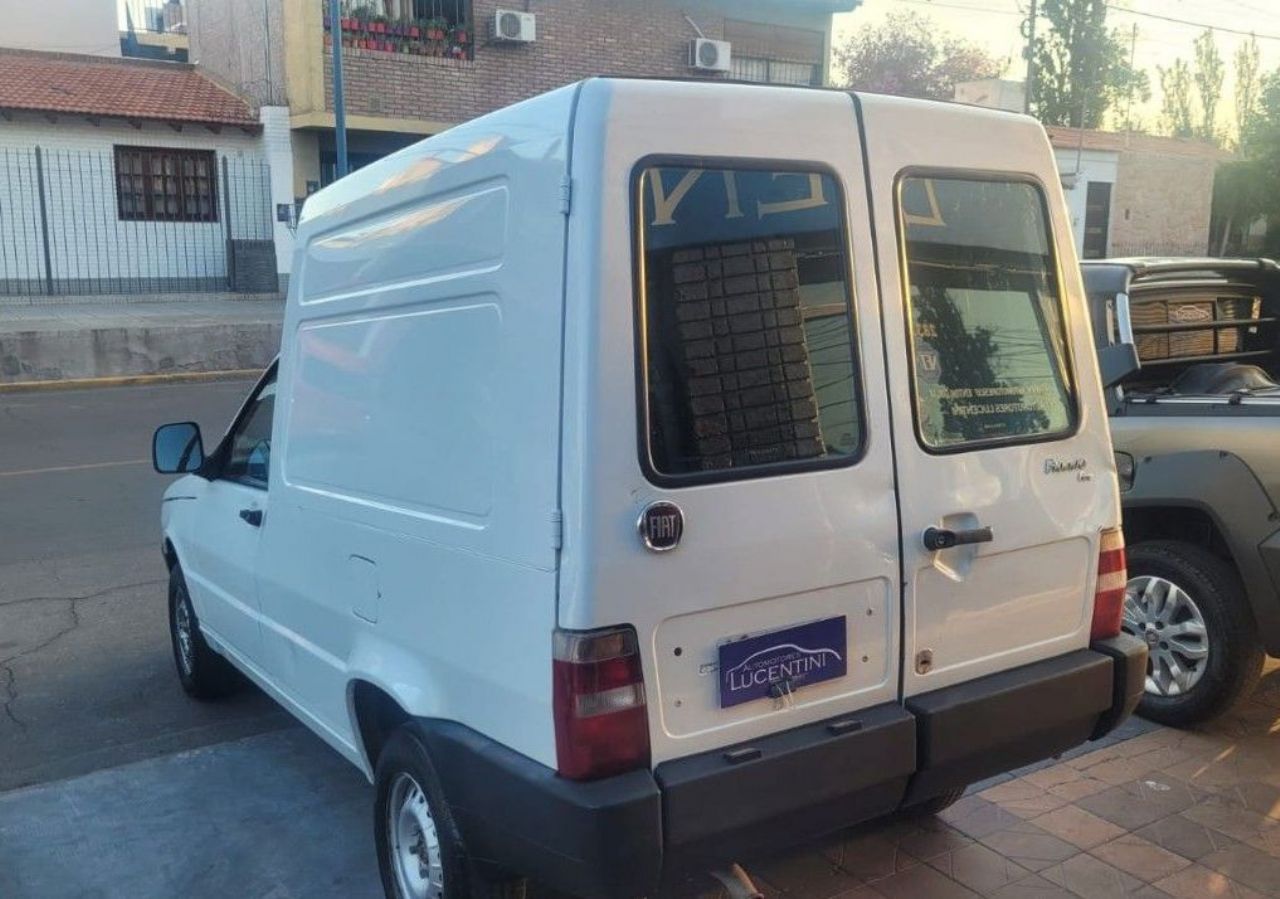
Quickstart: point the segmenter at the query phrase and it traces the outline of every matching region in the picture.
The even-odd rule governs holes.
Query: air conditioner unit
[[[536,14],[513,10],[497,9],[494,15],[492,36],[495,41],[512,42],[532,42],[536,40]]]
[[[731,65],[731,43],[724,41],[720,41],[701,38],[693,38],[689,44],[689,66],[698,70],[721,72],[729,72]]]

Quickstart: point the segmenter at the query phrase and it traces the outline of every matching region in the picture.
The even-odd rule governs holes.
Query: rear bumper
[[[528,873],[553,887],[586,897],[638,896],[653,892],[663,879],[684,871],[720,866],[762,849],[801,843],[1018,766],[1043,759],[1110,732],[1130,714],[1141,695],[1146,665],[1146,644],[1124,635],[1067,655],[895,703],[804,726],[733,747],[663,763],[653,771],[640,771],[591,783],[568,783],[541,765],[457,724],[430,721],[431,751],[449,803],[469,848],[478,858]]]

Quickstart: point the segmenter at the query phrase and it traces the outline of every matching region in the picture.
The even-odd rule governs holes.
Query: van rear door
[[[1051,151],[1040,125],[1020,116],[880,97],[859,97],[875,217],[903,532],[904,598],[904,696],[910,696],[1082,648],[1089,640],[1100,530],[1118,522],[1113,465],[1080,280]]]
[[[577,630],[631,623],[640,637],[655,763],[898,700],[899,598],[898,528],[884,366],[862,161],[852,101],[847,95],[745,86],[595,81],[583,86],[575,128],[567,290],[564,519],[559,626]]]

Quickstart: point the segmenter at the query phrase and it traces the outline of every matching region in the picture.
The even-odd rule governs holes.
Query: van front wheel
[[[170,572],[169,587],[169,616],[170,634],[176,669],[184,691],[194,698],[202,700],[218,699],[234,691],[239,683],[236,672],[228,662],[210,647],[202,634],[180,565],[175,564]]]
[[[374,823],[376,845],[382,882],[387,899],[523,899],[525,892],[524,880],[494,880],[475,868],[468,858],[462,837],[446,803],[419,727],[410,721],[395,732],[381,752],[376,763]]]

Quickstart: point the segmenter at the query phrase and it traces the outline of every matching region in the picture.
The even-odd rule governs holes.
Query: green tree
[[[1259,46],[1256,36],[1250,35],[1249,40],[1240,45],[1234,56],[1234,93],[1236,124],[1235,144],[1241,146],[1254,118],[1257,116],[1260,85],[1260,65]]]
[[[1200,107],[1200,120],[1195,129],[1196,135],[1216,143],[1218,139],[1217,122],[1217,109],[1220,102],[1225,73],[1225,64],[1218,50],[1212,29],[1206,29],[1194,42],[1195,66],[1193,76]]]
[[[1280,256],[1280,68],[1260,80],[1256,107],[1241,135],[1239,159],[1225,164],[1219,168],[1215,182],[1213,214],[1214,231],[1219,250],[1244,251],[1238,242],[1238,230],[1250,225],[1261,216],[1266,216],[1268,227],[1262,249],[1263,255]]]
[[[1190,67],[1184,59],[1177,58],[1170,67],[1158,66],[1162,98],[1162,104],[1160,120],[1163,128],[1168,134],[1177,137],[1190,137],[1197,133],[1193,122],[1192,84],[1193,80]]]
[[[1107,0],[1044,0],[1042,14],[1048,25],[1037,40],[1034,50],[1038,73],[1036,82],[1032,87],[1032,106],[1037,116],[1046,124],[1096,128],[1100,126],[1107,111],[1129,96],[1143,103],[1151,96],[1148,75],[1130,66],[1124,38],[1106,27]]]
[[[974,45],[939,31],[931,21],[913,12],[898,11],[890,14],[881,25],[865,26],[834,51],[836,80],[856,90],[932,99],[951,99],[955,83],[999,77],[1005,62],[996,60]]]

